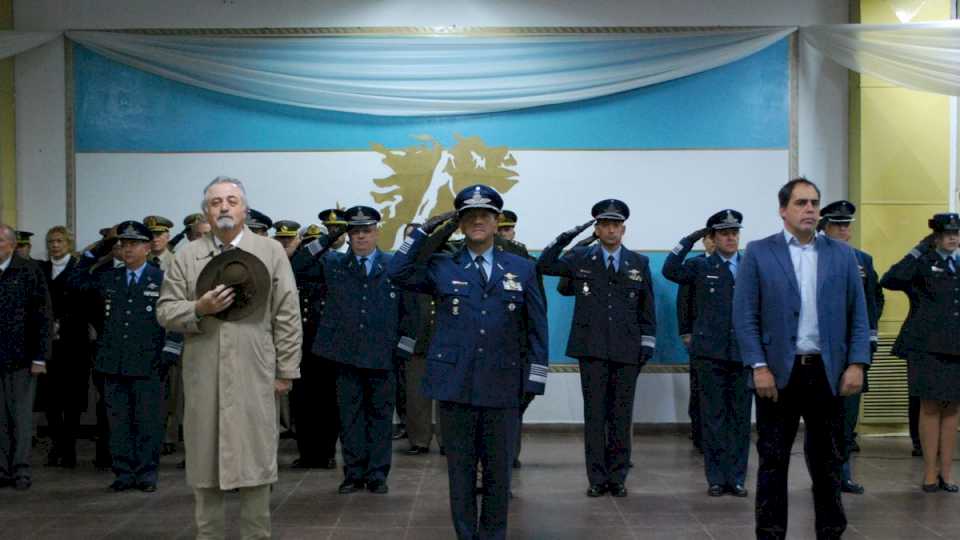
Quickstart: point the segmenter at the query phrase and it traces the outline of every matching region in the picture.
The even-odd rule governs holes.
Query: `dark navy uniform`
[[[297,283],[300,300],[303,335],[301,370],[301,378],[290,394],[291,405],[296,412],[295,419],[299,457],[292,465],[296,468],[335,468],[336,443],[339,436],[339,418],[336,388],[336,367],[334,363],[313,353],[313,345],[317,330],[317,322],[323,318],[326,295],[326,285],[322,278],[323,266],[315,263],[305,246],[309,242],[315,241],[322,236],[320,228],[313,224],[303,230],[303,246],[290,257]]]
[[[693,366],[697,369],[700,386],[700,411],[702,422],[702,439],[706,477],[711,490],[711,495],[719,495],[726,491],[743,494],[749,454],[751,395],[747,385],[748,373],[741,360],[732,326],[732,310],[735,281],[734,265],[740,258],[739,252],[730,263],[716,251],[707,257],[696,257],[684,260],[700,236],[696,234],[683,238],[667,257],[662,270],[664,277],[678,284],[691,287],[695,304],[691,330],[692,336],[690,351]],[[741,229],[742,215],[734,210],[725,210],[712,215],[707,222],[707,230]]]
[[[327,252],[317,259],[323,270],[317,277],[326,287],[326,299],[322,318],[316,321],[317,331],[312,351],[315,355],[337,362],[337,391],[341,428],[341,438],[345,477],[341,492],[347,493],[364,484],[372,491],[384,486],[391,467],[392,439],[392,418],[395,396],[394,355],[398,342],[400,292],[384,272],[392,256],[377,250],[364,258],[368,271],[351,248],[347,253]],[[377,225],[381,217],[377,211],[364,205],[347,209],[348,227]],[[314,255],[321,254],[315,241],[306,247]]]
[[[484,274],[466,246],[453,254],[439,253],[420,258],[428,234],[419,228],[400,248],[389,265],[389,275],[407,290],[434,295],[436,303],[435,330],[427,354],[427,369],[422,386],[425,396],[440,401],[438,414],[447,455],[451,510],[458,539],[501,539],[506,537],[511,466],[519,422],[518,410],[524,393],[543,394],[548,371],[547,352],[548,342],[545,305],[532,261],[491,247],[487,254],[481,254]],[[470,186],[457,195],[454,205],[461,214],[478,208],[499,214],[503,201],[496,191],[486,186]],[[475,488],[478,461],[483,466],[482,508],[478,519]]]
[[[689,394],[687,412],[691,422],[691,428],[690,437],[694,446],[698,451],[702,452],[702,427],[700,411],[700,396],[701,392],[697,365],[698,359],[691,355],[689,359]],[[692,337],[695,309],[694,288],[690,285],[682,284],[678,287],[676,303],[678,329],[681,339],[687,339]],[[701,253],[698,257],[705,257]]]
[[[148,262],[138,270],[140,276],[131,280],[130,274],[136,272],[124,267],[96,274],[85,272],[96,261],[93,257],[86,257],[79,265],[75,283],[80,288],[94,292],[102,298],[104,311],[94,369],[104,376],[104,390],[110,426],[112,467],[117,479],[110,488],[119,491],[135,487],[148,491],[156,489],[158,465],[163,434],[164,375],[177,356],[163,351],[167,334],[157,322],[155,308],[163,278],[163,271]],[[118,238],[149,242],[151,231],[138,222],[124,222],[118,226]]]
[[[902,345],[907,352],[908,360],[910,394],[923,400],[954,401],[960,400],[960,335],[960,263],[957,253],[943,253],[926,243],[922,243],[889,269],[881,280],[881,285],[888,289],[906,292],[913,300],[914,310],[911,314],[911,324],[902,330]],[[929,223],[935,231],[955,231],[960,229],[960,218],[955,214],[937,214]]]
[[[584,402],[584,419],[586,466],[590,486],[589,496],[598,496],[609,490],[617,496],[626,495],[624,484],[630,463],[632,413],[637,376],[654,351],[656,330],[654,297],[648,259],[621,246],[619,250],[619,267],[611,266],[608,253],[600,245],[577,247],[562,256],[560,251],[591,222],[560,235],[540,256],[538,267],[543,274],[570,278],[576,298],[572,326],[566,354],[579,360]],[[630,211],[622,201],[604,200],[594,206],[592,214],[598,220],[625,221]]]

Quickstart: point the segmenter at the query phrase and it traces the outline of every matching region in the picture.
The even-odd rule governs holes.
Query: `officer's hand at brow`
[[[578,235],[583,231],[594,224],[595,220],[592,219],[581,225],[575,227],[569,230],[564,232],[561,236],[570,240]]]
[[[457,215],[457,211],[449,211],[428,219],[421,228],[424,233],[429,234],[433,232],[439,226],[443,223],[453,218]]]
[[[864,377],[863,372],[863,366],[860,364],[851,364],[846,369],[843,374],[841,382],[840,395],[845,396],[855,395],[862,390]]]
[[[776,402],[778,397],[778,393],[774,376],[768,367],[758,367],[753,370],[754,385],[758,397],[763,398],[769,398]]]
[[[705,237],[710,230],[707,228],[702,228],[695,231],[687,237],[694,242],[695,242]]]
[[[203,316],[219,313],[229,307],[234,302],[234,293],[232,288],[225,287],[224,285],[219,285],[205,293],[196,301],[195,310],[198,315]]]

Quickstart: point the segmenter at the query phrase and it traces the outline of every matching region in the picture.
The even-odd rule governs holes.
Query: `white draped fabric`
[[[817,49],[830,59],[854,71],[870,75],[904,87],[955,96],[960,95],[960,21],[891,25],[822,25],[806,27],[800,30],[803,41]]]
[[[0,59],[4,59],[15,55],[33,48],[52,40],[61,35],[59,32],[29,32],[7,31],[0,31]]]
[[[793,28],[746,28],[738,29],[617,34],[497,37],[446,36],[442,37],[257,37],[167,36],[101,32],[68,32],[67,37],[113,60],[184,83],[231,95],[297,106],[382,116],[420,116],[486,113],[578,101],[623,92],[708,70],[748,56],[794,32]]]

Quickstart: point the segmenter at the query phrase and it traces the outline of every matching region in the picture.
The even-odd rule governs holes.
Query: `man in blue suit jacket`
[[[811,182],[800,177],[785,184],[778,195],[784,231],[748,245],[740,266],[734,298],[734,326],[744,365],[753,369],[752,386],[757,392],[758,463],[756,529],[757,538],[785,538],[787,526],[787,488],[790,453],[802,416],[806,427],[805,451],[810,457],[818,538],[839,538],[847,526],[840,496],[843,431],[843,397],[861,391],[865,368],[870,362],[870,332],[858,264],[851,247],[816,233],[820,200],[820,190]]]

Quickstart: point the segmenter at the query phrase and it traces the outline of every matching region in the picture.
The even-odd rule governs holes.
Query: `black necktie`
[[[136,284],[136,274],[132,271],[130,271],[128,277],[128,290],[133,290]]]
[[[607,272],[610,277],[612,278],[616,273],[616,269],[614,264],[614,260],[615,260],[613,255],[609,255],[608,258]]]
[[[951,273],[956,273],[957,266],[956,259],[955,257],[951,256],[952,257],[948,257],[948,267]]]
[[[361,257],[359,261],[360,263],[360,268],[362,275],[367,276],[367,267],[366,265],[368,258],[364,257]]]
[[[487,283],[487,276],[483,265],[484,259],[482,255],[477,255],[474,260],[480,276],[480,282],[483,287],[486,287]]]

